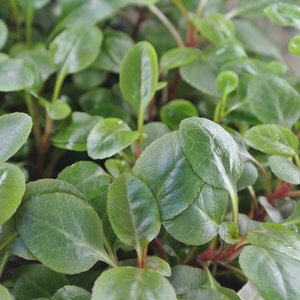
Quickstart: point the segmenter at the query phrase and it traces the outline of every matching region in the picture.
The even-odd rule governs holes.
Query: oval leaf
[[[288,48],[291,53],[298,55],[300,55],[300,34],[299,34],[295,36],[294,36],[289,43]]]
[[[90,300],[91,298],[91,294],[86,290],[80,287],[76,286],[67,285],[62,288],[61,288],[55,293],[51,299],[52,300],[65,300],[69,299],[80,300]]]
[[[233,91],[238,87],[239,80],[237,74],[231,71],[222,71],[218,76],[216,80],[216,84],[219,90],[221,91],[222,95],[227,95]]]
[[[0,283],[0,298],[3,300],[10,300],[12,299],[10,294],[8,290],[2,285]]]
[[[170,283],[161,275],[148,269],[140,269],[128,267],[119,267],[103,272],[97,279],[93,288],[91,300],[106,299],[123,299],[164,300],[176,300],[176,294]]]
[[[57,101],[53,103],[47,103],[46,105],[46,109],[51,119],[56,120],[61,120],[65,118],[71,113],[71,109],[69,105],[66,102],[58,100],[59,101]]]
[[[26,141],[30,133],[32,126],[32,121],[30,117],[26,114],[17,112],[15,113],[7,114],[0,116],[0,162],[3,162],[7,160],[17,152]]]
[[[139,42],[128,51],[125,56],[121,66],[120,79],[120,87],[123,94],[127,100],[133,107],[137,113],[144,113],[156,90],[158,78],[158,64],[156,52],[152,45],[147,42]]]
[[[127,173],[126,173],[116,178],[112,184],[109,191],[108,196],[107,208],[109,219],[115,232],[120,239],[120,240],[129,245],[135,247],[135,248],[139,254],[146,248],[148,244],[159,232],[161,226],[159,212],[153,195],[150,189],[142,180],[135,176]]]
[[[139,132],[131,130],[125,122],[120,119],[114,118],[108,118],[103,120],[96,124],[89,134],[87,140],[87,148],[88,154],[91,158],[96,159],[103,159],[112,156],[116,154],[134,142],[139,136]]]

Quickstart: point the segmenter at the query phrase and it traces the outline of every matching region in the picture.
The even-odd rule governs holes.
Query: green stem
[[[9,261],[10,255],[8,252],[5,252],[3,259],[1,260],[0,269],[0,277],[1,279],[4,270],[6,266],[8,261]]]
[[[239,208],[238,205],[239,201],[238,196],[236,191],[232,189],[232,190],[229,191],[232,203],[232,218],[233,223],[239,224],[238,223]]]
[[[27,46],[31,47],[32,43],[32,25],[34,13],[34,8],[33,1],[29,1],[27,2],[28,4],[26,18],[25,30],[25,34],[26,42]]]
[[[207,0],[201,0],[198,5],[196,13],[196,17],[198,17],[198,18],[202,16],[204,9],[207,3]]]
[[[188,253],[185,258],[182,264],[186,264],[194,257],[195,253],[198,248],[198,246],[193,246]]]
[[[154,5],[150,5],[149,8],[150,11],[162,22],[169,31],[179,48],[180,47],[184,47],[185,45],[178,32],[165,15]]]
[[[240,269],[229,264],[225,263],[221,261],[217,261],[217,264],[222,266],[243,276],[245,276],[244,272]]]
[[[104,240],[104,244],[105,248],[107,251],[111,259],[112,265],[113,267],[117,267],[119,263],[114,251],[112,249],[109,243],[105,237]]]
[[[295,155],[294,157],[295,163],[298,168],[300,168],[300,160],[298,155]]]
[[[204,268],[207,274],[207,275],[211,289],[215,291],[219,290],[218,289],[215,281],[209,269],[206,264],[204,264]]]

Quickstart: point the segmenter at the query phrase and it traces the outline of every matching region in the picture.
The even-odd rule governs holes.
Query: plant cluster
[[[112,0],[0,0],[0,291],[0,298],[4,300],[58,299],[163,299],[239,299],[238,291],[244,285],[265,299],[298,299],[300,295],[299,275],[300,271],[300,195],[299,122],[300,110],[299,79],[293,75],[281,57],[280,50],[254,22],[264,17],[275,25],[300,28],[300,0],[241,0],[231,8],[224,0]],[[300,55],[300,35],[295,35],[288,44],[290,53]]]

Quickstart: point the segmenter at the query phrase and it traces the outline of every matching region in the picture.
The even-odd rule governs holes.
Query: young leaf
[[[286,182],[297,185],[300,184],[300,169],[297,167],[295,165],[291,160],[285,157],[272,155],[274,156],[269,157],[268,161],[271,169],[274,174],[280,179]]]
[[[95,211],[79,198],[67,192],[54,190],[46,193],[34,195],[21,206],[17,213],[17,228],[26,245],[33,255],[46,266],[58,272],[70,274],[79,273],[88,270],[100,259],[111,265],[111,261],[103,246],[103,236],[102,223]]]
[[[139,254],[146,248],[148,244],[159,232],[161,226],[159,213],[155,199],[150,189],[142,180],[135,176],[127,173],[126,173],[116,178],[112,184],[109,191],[108,196],[107,208],[109,219],[115,232],[120,239],[120,240],[129,245],[135,247],[135,248]]]
[[[275,4],[270,5],[264,9],[264,12],[267,17],[274,22],[280,25],[286,26],[293,27],[300,29],[300,10],[299,5],[280,2]]]
[[[27,139],[30,133],[32,126],[32,120],[27,114],[23,113],[16,112],[16,113],[5,114],[0,117],[0,162],[4,162],[12,156],[20,149]]]
[[[297,137],[292,131],[285,127],[273,124],[256,125],[245,132],[245,140],[248,145],[267,154],[275,155],[279,155],[283,156],[290,157],[297,155],[299,142]]]
[[[96,159],[103,159],[112,156],[116,154],[127,147],[135,141],[139,136],[139,132],[136,131],[132,131],[126,123],[120,119],[114,118],[106,118],[101,121],[97,124],[94,127],[90,132],[87,139],[87,148],[88,154],[91,158]]]
[[[86,26],[74,27],[66,30],[59,34],[51,43],[49,47],[49,54],[52,61],[63,76],[80,71],[91,65],[98,55],[102,43],[103,35],[99,28],[95,26],[91,26],[85,25]]]
[[[266,75],[262,76],[256,76],[250,81],[248,89],[247,98],[250,104],[252,110],[261,121],[265,123],[271,123],[286,126],[291,128],[298,119],[300,112],[300,97],[298,92],[284,79],[274,75]]]
[[[216,80],[216,84],[222,95],[227,95],[233,91],[238,87],[239,80],[237,74],[231,71],[223,71],[218,75]]]
[[[148,256],[146,260],[146,267],[162,275],[163,276],[167,277],[171,276],[171,269],[169,264],[164,260],[160,258],[152,256]]]
[[[91,298],[91,294],[86,290],[77,286],[67,285],[57,290],[57,291],[53,296],[51,299],[52,300],[64,300],[71,299],[86,300],[90,300]]]
[[[223,222],[219,227],[219,232],[220,238],[229,244],[233,244],[237,243],[240,239],[239,235],[239,231],[238,224],[231,222]]]
[[[56,120],[60,120],[64,119],[71,113],[71,109],[69,105],[66,102],[58,100],[59,101],[57,101],[53,103],[48,103],[46,104],[46,108],[47,112],[51,118],[51,119]]]
[[[106,299],[133,299],[154,300],[152,299],[161,300],[177,300],[176,295],[174,290],[170,283],[161,275],[148,269],[141,269],[129,267],[117,267],[104,272],[97,279],[93,288],[91,300]]]
[[[288,47],[289,51],[293,54],[300,55],[300,34],[297,34],[297,35],[293,37],[289,43]]]
[[[0,91],[4,92],[8,92],[20,90],[25,89],[31,87],[34,83],[35,78],[32,69],[26,64],[24,60],[18,59],[9,59],[0,61]]]
[[[147,42],[139,42],[126,53],[121,66],[120,79],[120,87],[123,94],[127,100],[133,107],[138,114],[144,113],[156,90],[158,78],[158,65],[156,52],[152,45]]]
[[[7,221],[15,212],[20,204],[25,190],[25,178],[23,172],[16,166],[12,164],[4,163],[0,163],[0,205],[1,209],[0,220],[0,225]]]

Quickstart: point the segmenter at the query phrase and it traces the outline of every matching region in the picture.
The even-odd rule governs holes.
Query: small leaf
[[[256,167],[249,161],[245,161],[244,164],[243,172],[241,176],[237,182],[237,190],[240,191],[254,184],[256,181],[258,177],[258,173]]]
[[[126,53],[121,66],[120,79],[120,87],[124,96],[133,107],[138,114],[144,113],[149,103],[152,99],[156,90],[158,78],[158,65],[156,52],[152,45],[147,42],[139,42]]]
[[[147,268],[151,269],[151,270],[156,272],[162,275],[163,276],[167,277],[171,276],[171,269],[169,264],[164,260],[157,257],[152,256],[148,256],[146,260],[146,264]]]
[[[146,248],[148,244],[159,232],[161,226],[159,212],[153,195],[150,189],[142,180],[135,176],[127,173],[126,173],[116,178],[112,184],[109,191],[108,196],[107,208],[109,219],[115,232],[120,239],[120,240],[129,245],[135,247],[138,253],[142,252]]]
[[[51,119],[56,120],[60,120],[64,119],[71,113],[71,109],[69,105],[66,102],[58,100],[59,101],[57,101],[53,103],[47,103],[46,105],[46,109]]]
[[[300,202],[298,201],[297,200],[295,208],[293,212],[287,219],[283,220],[281,224],[287,226],[296,226],[296,228],[300,229]]]
[[[216,80],[216,85],[223,95],[227,95],[233,91],[238,87],[239,80],[237,74],[231,71],[222,71],[218,76]]]
[[[131,130],[125,122],[120,119],[114,118],[106,118],[96,124],[89,134],[87,140],[87,148],[88,154],[91,158],[96,159],[102,159],[113,156],[133,143],[139,136],[139,132]]]
[[[125,161],[116,159],[106,159],[105,162],[105,167],[106,169],[110,174],[112,176],[115,178],[119,176],[123,173],[127,171],[129,171],[129,166]]]
[[[12,300],[11,296],[9,292],[4,286],[0,284],[0,298],[3,300]]]
[[[0,163],[0,205],[1,209],[0,220],[0,225],[7,221],[16,211],[21,202],[25,189],[25,178],[23,172],[16,166],[12,164],[4,163]]]
[[[238,224],[231,222],[223,222],[219,227],[219,233],[222,240],[229,244],[233,244],[237,243],[240,239],[239,235],[239,231]]]
[[[8,34],[8,30],[7,26],[3,20],[0,20],[0,49],[3,48],[7,40]]]
[[[297,185],[300,184],[300,169],[297,167],[295,165],[291,160],[285,157],[279,156],[277,156],[273,155],[275,156],[270,156],[268,160],[269,162],[270,167],[273,173],[280,179],[286,182]]]
[[[299,6],[295,4],[295,5],[287,3],[280,2],[275,4],[270,5],[264,9],[264,12],[267,17],[274,22],[280,25],[285,26],[294,27],[300,29],[300,10]]]
[[[49,47],[49,54],[52,61],[55,65],[59,71],[64,76],[68,74],[75,73],[84,69],[93,63],[98,55],[102,43],[103,35],[99,28],[95,26],[87,26],[74,27],[66,30],[59,34],[51,43]]]
[[[13,113],[7,114],[0,116],[0,162],[4,162],[12,156],[20,149],[27,139],[30,133],[32,126],[32,120],[27,114],[23,113],[15,112],[17,113]]]
[[[289,51],[293,54],[300,55],[300,34],[299,34],[295,36],[294,36],[289,43],[288,47]]]
[[[279,155],[288,157],[295,156],[298,150],[298,139],[292,131],[285,127],[273,124],[264,124],[255,126],[246,131],[245,136],[246,143],[252,147],[263,152],[267,154],[274,155]]]
[[[51,299],[52,300],[65,300],[69,299],[80,300],[90,300],[91,298],[91,294],[86,290],[77,286],[67,285],[57,290],[57,291],[53,296]]]
[[[34,73],[23,60],[19,59],[7,59],[0,62],[0,91],[7,92],[15,91],[25,89],[31,87],[34,83]]]
[[[106,299],[123,299],[164,300],[176,300],[176,294],[170,283],[161,275],[148,269],[141,269],[129,267],[117,267],[104,272],[97,279],[93,288],[91,300]]]

